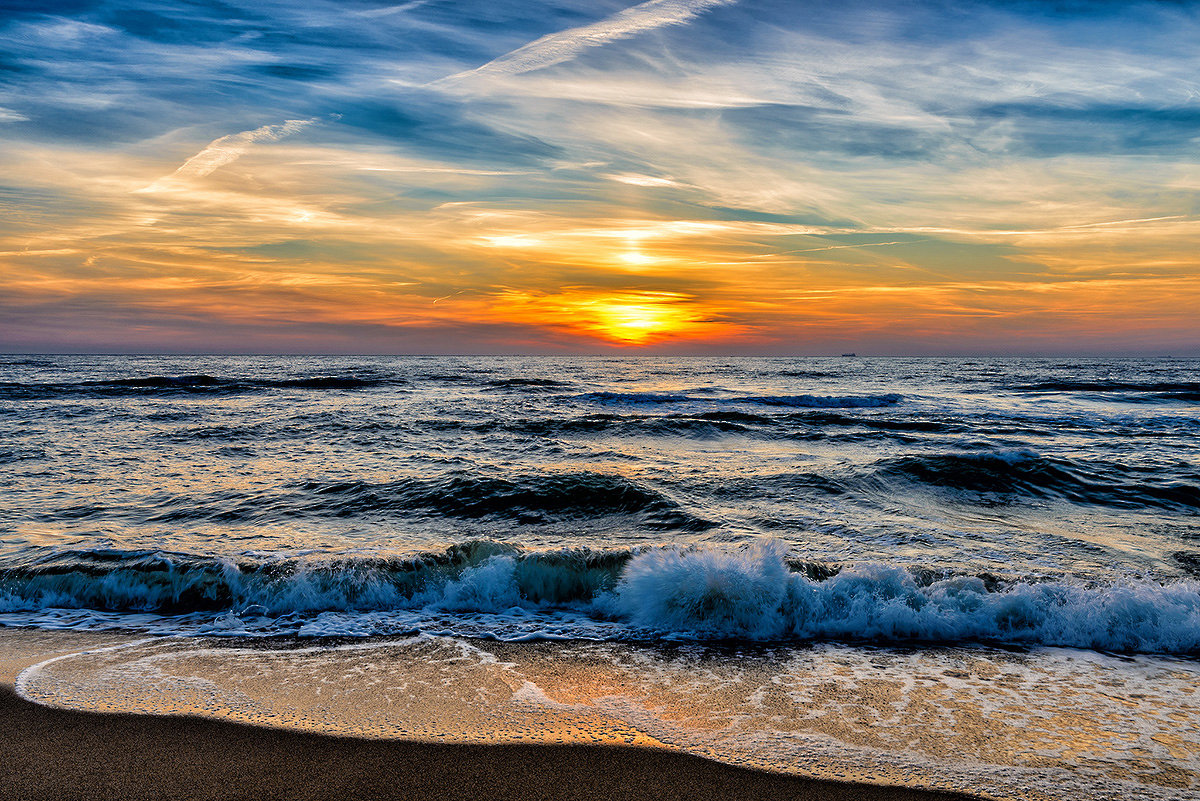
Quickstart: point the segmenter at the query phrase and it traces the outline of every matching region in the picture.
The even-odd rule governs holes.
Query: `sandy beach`
[[[454,745],[341,738],[261,728],[202,719],[101,714],[58,710],[25,702],[7,687],[0,689],[0,717],[4,722],[4,736],[0,740],[0,786],[10,801],[62,799],[311,799],[684,799],[821,799],[825,801],[912,801],[964,799],[969,796],[809,780],[743,769],[686,755],[657,750],[569,745]]]

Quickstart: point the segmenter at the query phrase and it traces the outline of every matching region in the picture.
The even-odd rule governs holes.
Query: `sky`
[[[0,1],[0,352],[876,354],[1200,354],[1200,2],[807,2],[803,0],[465,0],[234,0]]]

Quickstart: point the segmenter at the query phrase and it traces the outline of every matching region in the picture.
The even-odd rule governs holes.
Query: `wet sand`
[[[340,738],[194,718],[117,715],[52,709],[23,701],[11,689],[0,686],[0,794],[9,801],[63,799],[246,799],[302,801],[309,799],[465,799],[495,801],[506,799],[771,799],[818,799],[826,801],[948,801],[969,796],[811,780],[739,768],[683,754],[651,749],[574,745],[470,745]]]

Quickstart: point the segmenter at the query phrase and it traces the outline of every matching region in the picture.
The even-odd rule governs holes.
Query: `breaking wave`
[[[783,547],[773,543],[738,549],[697,547],[602,551],[580,549],[536,553],[496,542],[474,542],[410,558],[224,559],[157,552],[79,551],[44,555],[0,574],[0,622],[19,624],[56,609],[143,614],[123,617],[125,626],[150,625],[186,633],[275,634],[378,634],[403,628],[455,630],[455,620],[470,621],[474,635],[519,639],[555,636],[630,639],[744,639],[762,641],[848,640],[881,643],[973,642],[1065,646],[1111,651],[1192,654],[1200,652],[1200,583],[1186,578],[1172,583],[1134,582],[1099,585],[1058,580],[1000,579],[985,575],[940,575],[877,563],[840,566],[789,561]],[[87,614],[75,614],[74,625],[87,626]]]

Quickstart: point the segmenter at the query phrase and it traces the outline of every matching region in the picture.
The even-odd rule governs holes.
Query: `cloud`
[[[900,350],[916,336],[980,337],[1007,348],[1004,310],[1047,311],[1066,345],[1100,325],[1113,333],[1156,329],[1156,342],[1194,342],[1195,259],[1200,240],[1200,163],[1195,158],[1199,20],[1176,4],[1105,4],[1053,14],[1037,4],[971,0],[955,15],[942,0],[858,0],[838,7],[794,0],[465,0],[459,4],[416,0],[231,0],[199,5],[181,0],[128,0],[119,6],[78,2],[51,15],[34,3],[0,26],[0,250],[1,342],[12,348],[116,347],[136,333],[141,347],[337,350],[366,336],[374,349],[595,349],[602,322],[623,340],[679,305],[695,350],[790,348],[821,333],[847,351],[857,330],[887,329],[877,340]],[[253,160],[253,181],[218,172],[245,154]],[[337,110],[338,124],[308,128]]]
[[[732,4],[736,0],[649,0],[594,23],[547,35],[495,59],[477,68],[436,81],[433,85],[455,82],[477,75],[507,75],[525,73],[568,61],[585,50],[662,27],[683,24],[712,8]]]
[[[150,192],[158,191],[180,182],[205,176],[241,157],[253,144],[263,141],[275,141],[295,133],[317,121],[313,118],[306,120],[289,120],[277,125],[265,125],[253,130],[241,132],[216,139],[201,151],[186,161],[174,172],[137,191]]]
[[[358,16],[372,18],[384,17],[413,10],[427,4],[430,0],[411,0],[411,1],[388,7],[369,9],[351,12]]]
[[[542,140],[533,132],[518,134],[511,132],[511,127],[471,114],[464,104],[448,101],[432,92],[409,92],[394,95],[386,101],[345,99],[342,103],[337,134],[342,137],[356,135],[375,145],[386,141],[393,147],[399,145],[406,152],[415,152],[440,159],[483,164],[493,169],[507,165],[524,165],[563,155],[558,148]]]

